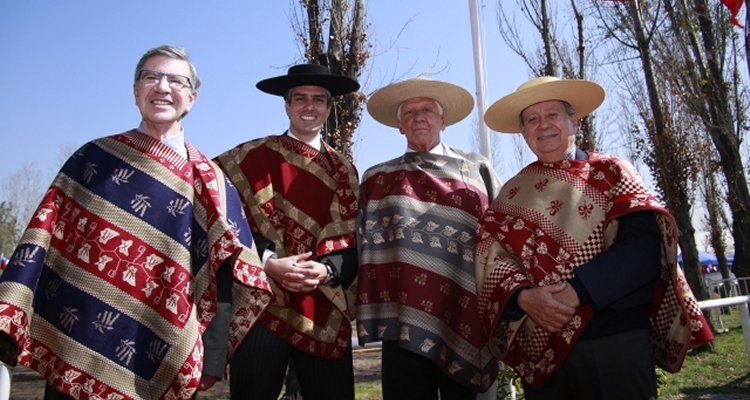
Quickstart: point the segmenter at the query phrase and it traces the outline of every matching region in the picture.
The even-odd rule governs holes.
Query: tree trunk
[[[736,275],[743,277],[750,276],[750,192],[739,147],[739,139],[734,130],[733,118],[731,114],[731,104],[717,47],[716,35],[708,4],[705,0],[694,0],[695,10],[698,17],[700,33],[705,53],[705,60],[699,60],[706,67],[701,69],[702,92],[706,107],[704,123],[719,155],[719,161],[728,186],[728,203],[732,216],[732,228],[735,246],[734,267]]]
[[[683,256],[683,263],[687,281],[698,300],[706,299],[708,295],[698,260],[698,252],[694,237],[695,231],[692,222],[691,206],[686,192],[687,182],[680,182],[677,178],[681,175],[676,170],[680,165],[674,150],[673,138],[669,136],[662,104],[656,82],[656,75],[654,71],[650,45],[646,32],[641,14],[639,2],[628,3],[628,11],[632,22],[644,75],[652,117],[652,124],[647,128],[653,145],[653,161],[661,168],[651,168],[665,197],[669,209],[675,218],[680,235],[679,241]]]

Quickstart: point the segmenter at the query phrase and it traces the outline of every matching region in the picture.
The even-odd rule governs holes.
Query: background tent
[[[715,255],[703,251],[699,251],[699,262],[702,267],[702,270],[704,273],[718,271],[718,260]],[[680,265],[683,265],[683,260],[681,252],[678,256],[678,261]],[[728,262],[731,266],[731,263],[728,259]]]

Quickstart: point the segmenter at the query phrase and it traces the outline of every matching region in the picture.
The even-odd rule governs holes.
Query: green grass
[[[355,385],[355,400],[378,400],[382,398],[381,391],[381,383],[378,379],[378,381],[367,382],[358,384]]]
[[[683,399],[697,399],[705,395],[735,395],[734,399],[743,398],[750,399],[750,361],[747,356],[742,329],[736,317],[737,312],[733,311],[734,321],[726,325],[729,329],[728,333],[717,334],[713,350],[700,353],[689,353],[679,373],[671,374],[657,370],[664,385],[660,387],[660,399],[672,400]],[[380,381],[374,381],[355,385],[356,400],[375,400],[381,398]]]
[[[669,399],[696,398],[702,395],[710,394],[743,395],[750,397],[750,362],[748,358],[741,326],[736,322],[726,326],[730,328],[728,333],[717,334],[713,351],[697,353],[689,353],[680,372],[676,374],[666,374],[666,383],[660,390],[660,398]],[[736,311],[732,312],[736,315]]]

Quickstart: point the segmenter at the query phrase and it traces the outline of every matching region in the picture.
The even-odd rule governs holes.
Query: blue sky
[[[187,138],[210,158],[248,139],[284,132],[288,124],[281,98],[262,93],[254,87],[259,80],[286,73],[286,67],[303,59],[291,25],[297,1],[146,1],[140,0],[118,1],[83,0],[67,1],[23,1],[9,0],[0,2],[0,129],[3,157],[0,166],[0,179],[6,178],[26,163],[37,162],[49,180],[69,153],[91,139],[134,129],[141,120],[131,92],[135,63],[147,49],[164,43],[187,47],[203,81],[195,106],[183,122]],[[372,47],[371,61],[361,83],[367,95],[391,80],[413,77],[435,66],[445,72],[432,77],[460,85],[475,94],[476,88],[468,1],[400,0],[370,0],[367,7]],[[528,78],[525,66],[500,40],[495,21],[495,0],[481,1],[486,49],[486,76],[488,105],[514,89]],[[394,129],[376,123],[366,113],[356,134],[355,157],[360,174],[371,165],[397,156],[405,150],[405,139]],[[471,116],[443,132],[443,141],[458,148],[478,150],[471,136],[477,125],[476,107]],[[497,166],[500,177],[509,178],[519,166]],[[513,145],[509,135],[501,135],[505,147]]]

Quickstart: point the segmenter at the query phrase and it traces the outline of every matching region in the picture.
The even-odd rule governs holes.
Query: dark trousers
[[[397,341],[387,341],[382,343],[382,364],[381,368],[383,400],[473,400],[477,398],[477,393],[455,381],[443,372],[434,361],[411,351],[401,348]]]
[[[580,340],[575,344],[571,352],[558,369],[540,388],[532,388],[524,384],[524,395],[527,400],[545,400],[549,399],[564,400],[568,399],[573,400],[645,400],[657,398],[655,367],[650,331],[646,329],[639,329],[596,339]]]
[[[325,359],[311,355],[295,348],[278,336],[259,325],[254,325],[230,362],[230,391],[232,400],[277,400],[281,391],[289,361],[294,363],[296,375],[299,382],[302,396],[306,400],[354,400],[354,379],[351,343],[342,359],[337,360]]]
[[[60,392],[55,389],[48,383],[46,383],[44,393],[43,400],[73,400],[73,398]]]

